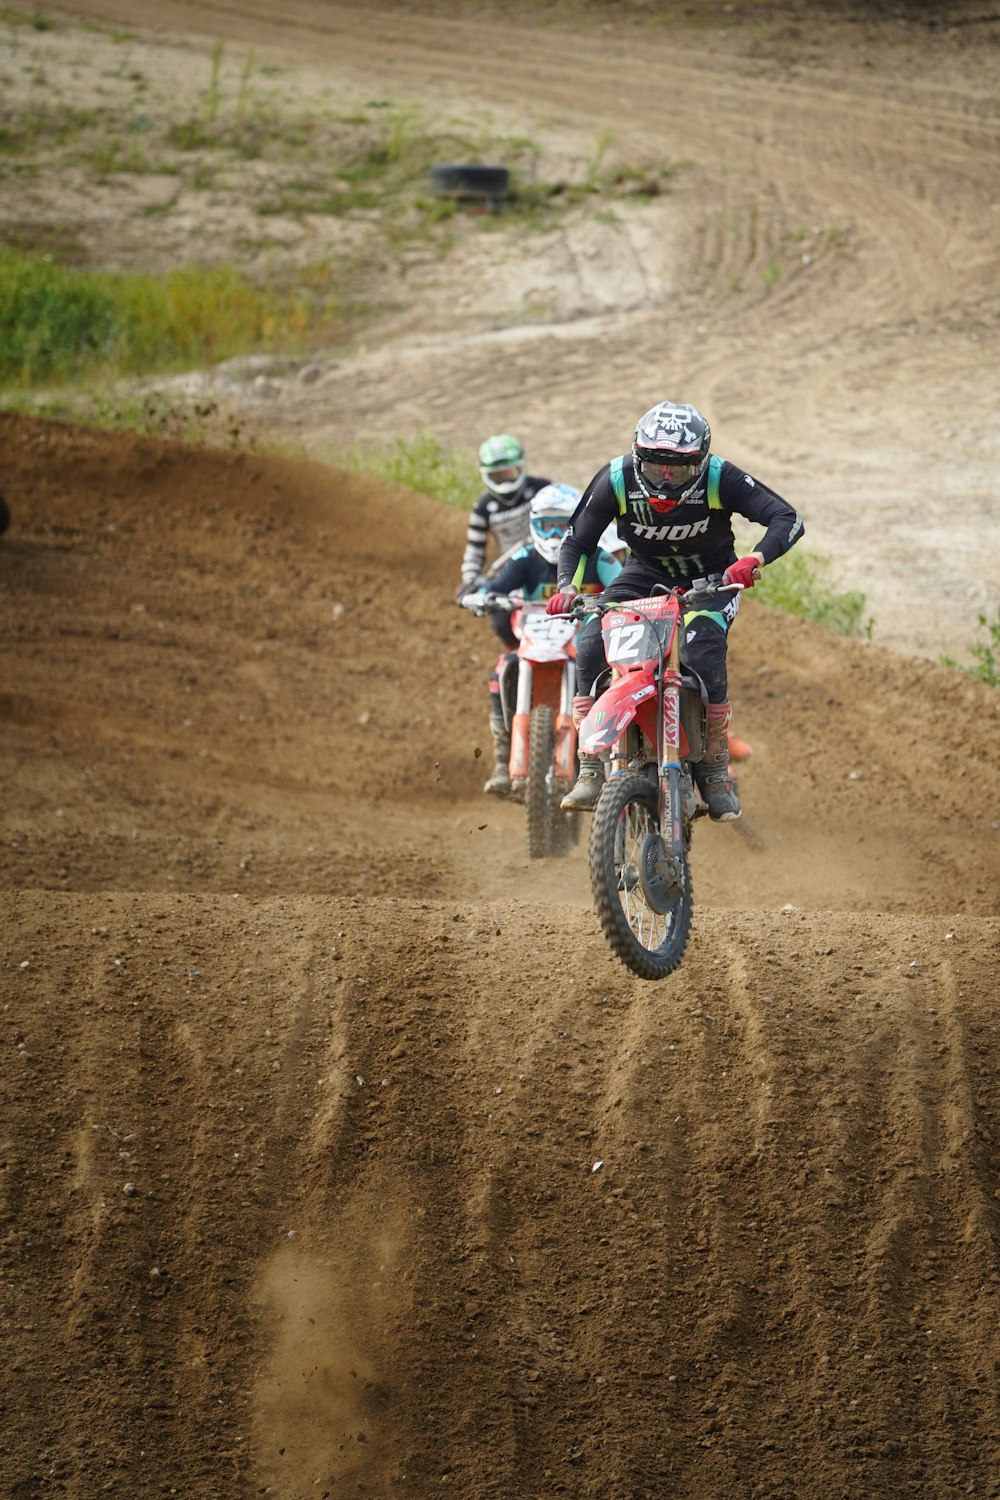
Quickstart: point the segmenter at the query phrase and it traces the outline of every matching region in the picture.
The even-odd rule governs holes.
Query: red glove
[[[546,603],[546,614],[551,615],[564,615],[569,613],[573,599],[578,595],[578,590],[569,584],[561,591],[551,596]]]
[[[725,570],[723,576],[723,584],[738,584],[747,589],[752,588],[761,575],[761,565],[759,560],[756,556],[751,554],[740,558]]]

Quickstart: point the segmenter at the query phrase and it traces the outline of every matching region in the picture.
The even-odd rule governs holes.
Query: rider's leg
[[[706,743],[702,761],[693,767],[696,782],[708,807],[710,818],[714,821],[733,821],[741,816],[741,807],[735,787],[729,775],[729,750],[727,732],[732,716],[731,704],[726,700],[721,703],[709,702],[706,706]]]
[[[511,627],[511,610],[494,610],[489,615],[490,625],[504,647],[508,650],[515,650],[518,644],[517,639]]]
[[[707,689],[705,750],[701,762],[693,767],[695,779],[713,821],[732,821],[740,817],[741,810],[738,796],[729,775],[729,751],[728,732],[732,717],[732,708],[728,699],[726,654],[728,626],[736,610],[724,602],[719,610],[700,610],[684,617],[683,661],[698,672]]]
[[[573,700],[573,717],[577,732],[593,705],[592,686],[607,665],[599,616],[594,615],[586,623],[577,642],[577,681],[581,688],[591,690],[581,692]],[[604,782],[603,765],[598,757],[578,750],[579,767],[577,781],[561,802],[560,809],[568,811],[591,811],[597,804]]]
[[[500,670],[516,670],[516,653],[503,653],[498,659],[490,681],[490,716],[489,725],[493,745],[494,765],[490,775],[484,785],[484,791],[490,795],[507,796],[510,791],[509,766],[511,744],[509,727],[504,717],[500,689]]]
[[[590,755],[578,750],[579,767],[577,780],[572,788],[563,798],[560,804],[561,809],[567,811],[592,811],[599,799],[604,783],[604,767],[598,756]],[[573,699],[573,720],[578,732],[581,724],[593,706],[593,696],[579,695]]]

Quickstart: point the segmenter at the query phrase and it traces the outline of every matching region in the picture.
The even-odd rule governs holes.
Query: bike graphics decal
[[[673,750],[679,746],[679,700],[675,692],[664,694],[663,705],[663,737],[665,749]]]
[[[639,644],[645,632],[645,627],[641,624],[629,624],[613,627],[608,631],[607,658],[609,662],[626,661],[639,659]]]

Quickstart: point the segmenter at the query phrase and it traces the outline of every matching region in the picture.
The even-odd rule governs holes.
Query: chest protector
[[[623,469],[626,455],[621,455],[611,460],[609,473],[609,477],[617,503],[619,515],[624,516],[629,508]],[[719,481],[724,460],[720,455],[712,454],[709,459],[706,496],[709,509],[721,509],[722,505],[719,494]]]

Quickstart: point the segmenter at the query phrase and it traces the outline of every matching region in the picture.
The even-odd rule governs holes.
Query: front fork
[[[575,690],[575,663],[570,659],[564,662],[560,685],[560,701],[555,723],[554,746],[554,767],[557,778],[569,785],[575,778],[576,730],[573,722],[572,707]],[[516,704],[511,726],[511,749],[509,773],[512,782],[526,778],[528,773],[534,668],[529,660],[520,658]]]
[[[661,836],[667,853],[683,858],[685,850],[680,748],[680,705],[681,683],[678,622],[673,634],[670,651],[661,668],[658,759],[659,767],[659,815]]]
[[[557,779],[569,785],[575,780],[577,732],[572,713],[573,701],[576,690],[575,661],[568,659],[563,664],[560,691],[560,703],[555,725],[554,768]]]
[[[510,781],[523,780],[528,776],[530,720],[533,686],[533,664],[523,657],[519,662],[516,704],[511,726],[511,749],[509,767]]]

